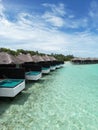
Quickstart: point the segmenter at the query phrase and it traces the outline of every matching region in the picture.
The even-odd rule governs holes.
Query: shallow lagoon
[[[6,98],[4,99],[0,98],[0,130],[98,130],[98,64],[94,65],[72,65],[68,63],[62,68],[52,72],[48,75],[44,76],[37,82],[30,82],[26,83],[26,89],[20,94],[16,96],[14,100],[10,101],[10,100]]]

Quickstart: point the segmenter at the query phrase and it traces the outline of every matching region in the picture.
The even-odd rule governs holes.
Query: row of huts
[[[78,58],[73,58],[71,61],[72,63],[77,64],[97,64],[98,62],[98,58],[80,58],[76,57]]]
[[[46,55],[42,56],[36,55],[32,56],[29,54],[19,54],[18,56],[14,56],[9,54],[5,52],[0,52],[0,97],[13,97],[15,96],[25,88],[25,80],[30,80],[34,81],[39,80],[42,76],[44,74],[48,74],[49,72],[54,70],[63,66],[64,62],[63,61],[59,61],[54,58],[54,57]]]

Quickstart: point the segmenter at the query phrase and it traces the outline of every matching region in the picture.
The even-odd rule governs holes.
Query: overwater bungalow
[[[54,57],[53,56],[49,56],[49,57],[52,62],[55,67],[56,65],[56,68],[60,68],[63,67],[64,61],[59,61]]]
[[[32,57],[34,62],[37,63],[44,62],[44,58],[43,60],[42,56],[38,55],[33,55]]]
[[[0,52],[0,67],[18,67],[20,63],[21,64],[23,62],[16,57],[12,55],[5,52]]]
[[[81,64],[84,60],[81,58],[73,58],[71,61],[72,63],[77,64]]]
[[[26,69],[24,70],[26,71],[25,74],[25,78],[28,80],[37,80],[41,78],[42,76],[41,70],[41,66],[34,63],[34,62],[31,55],[29,54],[21,54],[16,57],[21,60],[22,60],[23,63],[19,66]]]
[[[52,56],[45,55],[41,57],[43,58],[45,63],[46,63],[50,66],[49,69],[51,70],[55,70],[57,68],[63,67],[61,66],[65,63],[63,61],[59,61],[55,58]]]
[[[55,58],[53,56],[49,56],[50,59],[54,65],[57,69],[63,67],[64,61],[59,61]]]
[[[43,58],[46,65],[46,66],[43,67],[43,73],[49,73],[50,71],[51,66],[50,59],[48,56],[49,55],[45,55],[41,57]]]
[[[14,97],[19,93],[25,88],[25,70],[20,68],[6,67],[0,67],[0,80],[1,78],[0,83],[0,97]]]
[[[98,58],[91,58],[87,57],[89,58],[75,58],[71,60],[72,63],[77,64],[94,64],[98,63]]]
[[[15,96],[25,88],[25,75],[24,71],[25,73],[24,69],[17,69],[16,66],[17,62],[19,63],[20,61],[16,58],[13,56],[5,52],[0,52],[0,96],[7,97],[13,97]]]
[[[39,64],[42,68],[42,73],[44,74],[48,74],[50,71],[50,63],[46,60],[42,57],[44,56],[35,55],[33,56],[32,57],[35,62],[35,63]]]
[[[98,64],[98,58],[92,58],[92,62],[95,64]]]
[[[48,56],[50,60],[51,61],[49,61],[51,66],[50,67],[51,72],[52,71],[56,69],[57,64],[56,63],[57,60],[53,57],[52,56]]]

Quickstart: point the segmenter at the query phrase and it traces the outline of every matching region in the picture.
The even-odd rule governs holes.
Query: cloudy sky
[[[17,49],[21,48],[22,49],[33,50],[41,52],[50,53],[61,53],[66,55],[69,54],[73,54],[74,56],[91,57],[98,57],[98,0],[0,0],[0,47],[4,47],[13,49]]]

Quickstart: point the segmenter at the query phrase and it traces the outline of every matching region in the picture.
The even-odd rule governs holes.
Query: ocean
[[[64,66],[64,67],[51,72],[47,75],[44,75],[39,81],[35,82],[26,82],[26,88],[22,93],[18,95],[11,101],[7,98],[1,99],[0,97],[0,130],[98,130],[98,64],[82,65],[74,65],[68,62]]]

